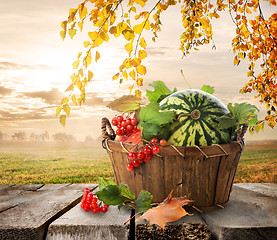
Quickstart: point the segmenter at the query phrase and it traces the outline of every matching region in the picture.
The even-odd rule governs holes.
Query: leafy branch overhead
[[[86,102],[86,89],[88,82],[92,81],[94,77],[93,70],[101,59],[101,51],[99,47],[115,38],[122,37],[123,41],[122,45],[126,51],[126,57],[112,79],[121,83],[127,80],[130,84],[129,90],[139,98],[142,94],[141,90],[147,70],[145,60],[148,56],[147,49],[149,40],[143,35],[147,30],[152,33],[152,41],[156,41],[162,25],[162,15],[170,8],[177,7],[181,13],[180,24],[184,27],[180,37],[180,44],[179,48],[185,57],[191,50],[198,50],[201,45],[212,43],[213,33],[211,20],[220,18],[221,13],[225,10],[229,12],[231,20],[236,26],[236,32],[231,44],[234,52],[234,65],[239,65],[241,61],[248,59],[249,64],[247,75],[250,79],[241,90],[242,93],[255,92],[261,103],[265,104],[268,110],[265,120],[269,126],[273,128],[277,122],[276,65],[277,41],[277,13],[273,13],[267,20],[263,15],[260,1],[232,0],[200,1],[190,0],[186,1],[142,0],[109,0],[105,1],[95,0],[83,0],[75,8],[71,8],[67,19],[61,23],[61,30],[60,34],[63,40],[66,36],[73,38],[78,31],[82,31],[85,23],[89,23],[88,39],[83,43],[85,51],[77,53],[76,59],[72,65],[74,72],[70,77],[71,81],[66,91],[71,92],[67,102],[62,101],[56,112],[62,124],[65,125],[65,119],[69,116],[71,108],[69,104],[80,105]],[[276,1],[266,0],[272,7],[276,6]],[[81,92],[77,97],[75,90]],[[153,92],[152,97],[147,92],[149,98],[155,97]],[[160,100],[154,99],[155,102]]]

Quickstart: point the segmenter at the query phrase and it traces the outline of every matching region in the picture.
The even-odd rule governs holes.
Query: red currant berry
[[[149,162],[151,160],[152,156],[152,154],[146,154],[144,160],[144,162]]]
[[[127,132],[130,133],[134,132],[133,131],[133,127],[134,129],[133,125],[132,126],[131,124],[127,125],[126,129],[127,127]]]
[[[129,152],[128,154],[128,158],[133,161],[134,160],[138,159],[137,158],[137,153],[135,152]]]
[[[117,126],[118,124],[118,122],[116,118],[112,119],[111,123],[113,126]]]
[[[137,160],[135,160],[132,162],[134,167],[138,167],[140,164],[141,163]]]
[[[105,204],[104,203],[104,207],[109,208],[109,205]]]
[[[91,202],[93,203],[97,203],[98,199],[97,197],[93,197]]]
[[[126,127],[127,125],[127,121],[125,120],[124,119],[121,123],[122,128],[123,127]]]
[[[143,152],[146,154],[151,154],[152,152],[151,148],[148,146],[147,146],[143,148]]]
[[[123,135],[123,130],[121,128],[116,130],[116,135],[121,136]]]
[[[99,205],[95,202],[94,202],[90,204],[91,209],[97,208],[98,206]]]
[[[131,119],[130,118],[126,119],[127,126],[128,125],[132,124],[131,123]]]
[[[145,153],[143,152],[139,152],[137,156],[138,161],[141,163],[142,163],[145,157]]]
[[[96,208],[92,209],[92,212],[95,214],[99,212],[100,212],[100,208],[97,206]]]
[[[131,124],[134,126],[138,125],[137,124],[137,120],[134,118],[132,119],[131,120]]]
[[[101,207],[100,210],[101,212],[106,213],[108,210],[108,208],[106,207]]]
[[[150,142],[153,146],[154,144],[154,146],[159,144],[159,140],[156,138],[152,138]]]
[[[93,194],[94,193],[88,193],[87,198],[87,202],[90,203],[92,202]]]
[[[89,204],[86,204],[83,209],[84,209],[85,212],[88,212],[90,209]]]
[[[125,135],[127,132],[127,128],[125,127],[122,128],[123,135]]]
[[[160,142],[160,146],[166,146],[167,145],[167,141],[165,139],[161,139]]]
[[[120,124],[118,121],[117,128],[118,129],[122,128],[121,122]]]
[[[137,126],[134,126],[133,129],[134,134],[136,132],[140,130],[136,128],[138,127]]]
[[[158,154],[160,151],[160,147],[158,146],[153,146],[152,149],[152,153],[154,154]]]
[[[133,171],[134,169],[134,165],[132,163],[128,163],[127,166],[127,170],[129,171]]]
[[[117,121],[121,123],[123,120],[124,119],[122,115],[118,115],[120,116],[117,116]]]

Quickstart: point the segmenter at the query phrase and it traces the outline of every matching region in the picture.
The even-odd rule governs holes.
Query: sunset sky
[[[78,140],[84,140],[85,136],[100,137],[100,124],[102,116],[111,117],[115,114],[105,107],[110,100],[128,93],[128,85],[119,86],[117,82],[111,80],[112,76],[118,72],[118,67],[128,54],[124,50],[125,40],[111,38],[110,42],[104,45],[99,50],[101,57],[97,64],[90,67],[95,75],[87,90],[87,100],[86,105],[79,107],[74,107],[64,129],[55,115],[55,110],[61,99],[68,94],[64,92],[70,82],[69,76],[73,73],[72,64],[76,59],[77,53],[83,50],[83,41],[88,40],[86,32],[91,30],[88,25],[81,34],[75,36],[73,40],[67,37],[63,42],[60,36],[60,22],[67,19],[69,9],[77,7],[80,1],[74,0],[9,0],[11,1],[0,1],[0,131],[10,135],[18,131],[24,131],[29,135],[33,133],[39,134],[47,130],[51,134],[62,132],[73,134]],[[256,105],[260,110],[259,115],[261,119],[265,114],[265,108],[258,103],[251,95],[243,95],[239,93],[240,88],[247,82],[247,62],[243,63],[238,67],[233,65],[233,54],[231,50],[231,41],[234,36],[235,28],[229,16],[226,14],[219,20],[213,22],[214,40],[217,49],[212,51],[212,45],[205,46],[183,58],[179,49],[179,40],[182,30],[178,6],[170,8],[162,19],[162,30],[156,43],[148,41],[147,60],[143,63],[147,66],[146,85],[155,80],[163,80],[169,88],[184,89],[188,87],[180,73],[181,68],[192,88],[200,88],[204,84],[213,85],[217,91],[213,94],[226,104],[230,102],[248,102]],[[277,139],[277,127],[273,130],[266,126],[264,133],[252,135],[247,134],[247,140]],[[265,5],[264,13],[266,17],[270,10]]]

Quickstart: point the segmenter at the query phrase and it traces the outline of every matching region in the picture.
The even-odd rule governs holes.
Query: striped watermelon
[[[218,125],[217,119],[221,116],[229,112],[229,111],[226,107],[220,100],[208,93],[198,90],[188,89],[190,90],[185,90],[174,93],[164,99],[160,103],[160,107],[161,111],[175,111],[178,117],[179,121],[177,121],[170,126],[168,144],[178,146],[192,146],[196,145],[201,146],[205,146],[213,144],[219,144],[231,142],[231,130],[219,130],[217,125]]]

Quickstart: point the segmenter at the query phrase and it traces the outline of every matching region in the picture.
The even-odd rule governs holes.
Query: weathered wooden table
[[[0,239],[45,239],[50,240],[54,239],[65,240],[77,239],[110,240],[121,240],[128,239],[130,228],[128,224],[124,226],[124,222],[130,218],[131,212],[124,209],[118,210],[117,207],[111,207],[107,213],[92,214],[92,212],[85,212],[80,208],[79,203],[85,187],[89,187],[91,190],[96,188],[96,185],[90,184],[58,184],[54,185],[0,185]],[[202,213],[196,213],[192,216],[186,216],[172,224],[187,224],[193,223],[206,225],[215,239],[262,239],[277,239],[277,184],[268,184],[235,184],[231,196],[229,204],[223,209]],[[135,236],[132,232],[131,236]]]

